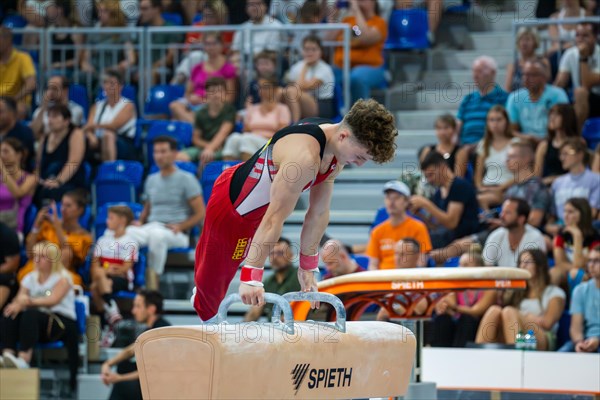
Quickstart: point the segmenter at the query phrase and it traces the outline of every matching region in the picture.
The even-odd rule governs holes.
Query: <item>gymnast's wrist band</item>
[[[305,255],[301,253],[300,254],[300,268],[303,270],[310,272],[314,272],[318,271],[319,255],[318,253],[313,255]]]
[[[251,286],[260,287],[264,287],[262,281],[264,270],[263,268],[254,267],[249,265],[242,266],[240,280],[241,282]]]

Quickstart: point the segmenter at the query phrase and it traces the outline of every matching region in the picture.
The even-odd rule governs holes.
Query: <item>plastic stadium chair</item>
[[[118,161],[110,161],[104,162],[99,166],[96,179],[107,180],[123,180],[132,183],[137,191],[141,190],[144,170],[142,163],[135,161],[116,160]]]
[[[130,181],[123,180],[96,179],[92,186],[92,192],[93,210],[97,216],[100,206],[113,202],[135,202],[136,196],[135,186]]]
[[[184,161],[176,161],[175,163],[178,168],[185,171],[190,173],[196,176],[198,171],[197,165],[195,163]],[[149,171],[151,173],[155,173],[159,171],[159,167],[154,164],[155,165],[152,165]]]
[[[78,84],[71,84],[69,88],[69,99],[78,104],[83,108],[84,112],[84,116],[87,121],[90,105],[87,90],[85,86]]]
[[[202,173],[200,181],[202,188],[204,199],[205,204],[207,204],[211,194],[213,185],[216,180],[224,170],[240,163],[240,161],[215,161],[206,165]]]
[[[193,128],[191,123],[179,121],[165,121],[159,120],[152,122],[148,131],[146,138],[146,146],[148,165],[151,166],[154,164],[153,155],[153,141],[157,136],[166,135],[176,138],[178,142],[178,148],[181,149],[191,145]]]
[[[172,13],[164,12],[161,14],[163,19],[167,22],[171,23],[173,25],[178,26],[182,26],[183,24],[183,18],[180,14],[176,13]]]
[[[384,46],[385,50],[399,50],[428,49],[430,46],[427,36],[428,28],[428,22],[427,11],[422,9],[400,9],[393,10],[390,16],[388,27],[388,35]]]
[[[151,115],[170,114],[169,105],[171,102],[177,99],[175,91],[171,85],[156,85],[151,88],[146,98],[144,108],[144,115]]]
[[[368,267],[369,261],[369,257],[365,255],[357,255],[355,254],[351,256],[358,265],[366,270]]]
[[[175,85],[170,85],[170,88],[172,96],[176,99],[184,97],[186,88],[185,85],[177,84],[173,84]]]
[[[145,287],[145,279],[147,264],[146,249],[140,249],[138,257],[138,261],[134,264],[133,268],[134,274],[134,291],[120,291],[113,294],[114,299],[133,299],[136,295],[135,289],[137,289]]]
[[[585,121],[582,131],[582,136],[586,141],[589,149],[595,150],[600,142],[600,117],[595,118],[590,118]]]

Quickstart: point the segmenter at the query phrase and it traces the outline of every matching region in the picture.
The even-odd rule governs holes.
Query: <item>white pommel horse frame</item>
[[[283,296],[266,293],[265,300],[275,304],[273,321],[266,323],[242,323],[230,324],[226,323],[227,309],[232,303],[240,300],[239,295],[231,295],[222,302],[217,315],[217,322],[193,326],[177,326],[153,329],[144,333],[137,339],[135,352],[142,392],[144,399],[339,399],[400,396],[407,392],[416,352],[416,338],[409,330],[397,324],[373,321],[346,322],[344,304],[333,295],[325,293],[289,293]],[[294,321],[289,301],[304,302],[316,300],[333,305],[337,315],[336,322]],[[280,309],[285,317],[280,321]]]

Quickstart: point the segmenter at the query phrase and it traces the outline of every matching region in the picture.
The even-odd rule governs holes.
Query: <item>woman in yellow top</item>
[[[385,87],[386,83],[383,51],[387,33],[387,25],[384,19],[379,16],[377,0],[351,0],[347,2],[349,6],[348,13],[341,21],[352,27],[352,31],[350,55],[350,81],[352,104],[360,98],[369,99],[371,89]],[[344,50],[342,46],[336,48],[334,58],[336,81],[341,82],[344,56]],[[343,32],[335,32],[335,36],[338,41],[343,41]]]
[[[81,190],[75,190],[65,193],[62,198],[61,211],[62,218],[58,218],[56,203],[54,202],[40,209],[32,228],[26,239],[27,254],[31,254],[34,245],[42,241],[47,241],[59,245],[61,260],[71,275],[74,285],[82,285],[82,278],[77,272],[77,268],[83,263],[93,243],[90,232],[81,227],[78,221],[83,214],[86,206],[85,193]],[[18,271],[17,278],[19,282],[33,269],[33,263],[31,259]]]

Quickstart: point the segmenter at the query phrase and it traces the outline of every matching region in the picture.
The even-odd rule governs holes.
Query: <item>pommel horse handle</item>
[[[333,306],[336,312],[336,321],[332,323],[327,322],[311,321],[312,323],[336,329],[344,334],[346,331],[346,310],[341,300],[336,296],[332,294],[323,292],[290,292],[281,296],[285,299],[286,303],[293,301],[318,301],[323,303],[327,303]],[[280,321],[278,320],[281,313],[277,303],[273,309],[272,322]]]
[[[288,301],[282,296],[272,293],[265,293],[265,302],[274,304],[273,316],[277,310],[277,318],[272,321],[274,325],[289,334],[294,334],[294,323],[292,310]],[[232,304],[242,301],[240,295],[236,293],[234,293],[227,296],[221,303],[218,309],[216,323],[227,323],[227,313]],[[284,320],[282,323],[279,317],[283,311]]]

